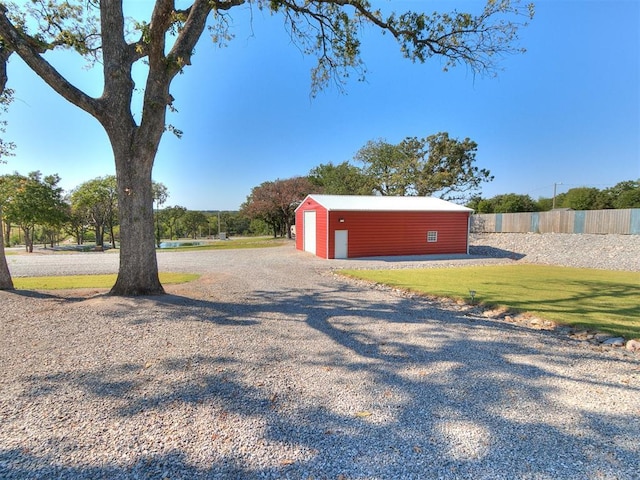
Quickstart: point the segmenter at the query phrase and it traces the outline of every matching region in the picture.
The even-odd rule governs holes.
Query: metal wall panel
[[[468,212],[370,212],[330,211],[329,216],[329,259],[334,257],[333,232],[337,230],[348,230],[348,258],[376,256],[466,253],[468,240]],[[438,231],[438,242],[427,242],[428,231]]]
[[[630,219],[630,229],[629,233],[632,234],[640,234],[640,209],[633,209],[631,210]]]
[[[581,211],[561,210],[542,212],[509,213],[499,214],[476,214],[471,217],[471,231],[479,233],[562,233],[619,234],[640,234],[640,209],[610,209],[608,210],[595,210]]]
[[[619,210],[600,210],[586,211],[584,233],[605,234],[609,233],[614,234],[630,234],[631,209],[621,209]]]
[[[304,225],[304,213],[308,211],[316,211],[316,217],[315,233],[316,237],[316,255],[324,258],[328,258],[327,245],[327,210],[311,198],[307,198],[304,204],[299,207],[296,211],[296,248],[299,250],[304,250],[305,243],[304,238],[304,227],[298,227]]]

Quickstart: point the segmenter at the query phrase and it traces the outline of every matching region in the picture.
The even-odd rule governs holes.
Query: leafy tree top
[[[208,28],[214,42],[223,45],[234,37],[230,31],[230,10],[244,5],[281,16],[291,38],[304,52],[318,58],[312,73],[312,90],[316,92],[333,80],[342,85],[354,69],[362,76],[365,72],[361,57],[360,30],[367,25],[378,27],[396,39],[404,56],[416,62],[424,62],[436,56],[442,59],[445,70],[460,64],[468,65],[476,73],[493,74],[498,70],[500,57],[525,50],[517,45],[519,28],[527,24],[534,14],[533,4],[522,5],[518,0],[489,0],[477,14],[459,11],[426,13],[408,11],[403,13],[385,12],[366,0],[196,0],[180,8],[174,0],[156,0],[150,20],[129,19],[124,16],[122,1],[72,0],[35,0],[20,7],[13,3],[0,2],[0,34],[4,39],[0,57],[1,67],[14,50],[61,95],[92,114],[99,114],[101,105],[109,96],[108,90],[100,99],[92,99],[74,87],[43,58],[42,53],[59,48],[72,49],[92,62],[101,61],[106,74],[126,73],[128,66],[144,58],[151,70],[162,69],[170,78],[189,65],[197,42],[211,18]],[[109,82],[105,75],[105,89],[110,90]]]

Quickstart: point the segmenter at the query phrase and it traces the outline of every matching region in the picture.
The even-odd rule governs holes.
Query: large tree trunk
[[[159,280],[155,244],[153,211],[152,170],[153,158],[132,158],[135,154],[121,155],[116,154],[116,170],[119,204],[120,240],[120,263],[118,276],[115,284],[109,293],[113,295],[130,296],[163,294],[164,290]]]
[[[5,253],[4,242],[3,226],[2,215],[2,210],[0,206],[0,290],[13,290],[14,287],[11,276],[6,259]]]

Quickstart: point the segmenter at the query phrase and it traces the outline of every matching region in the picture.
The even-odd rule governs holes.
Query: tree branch
[[[179,71],[183,66],[191,64],[191,58],[196,44],[205,29],[207,19],[211,11],[226,11],[232,8],[246,3],[246,0],[196,0],[189,9],[181,11],[180,13],[186,14],[186,20],[180,31],[177,39],[168,55],[169,58],[174,60]]]
[[[48,62],[41,56],[41,52],[34,46],[38,44],[36,39],[23,34],[15,27],[7,17],[7,7],[0,2],[0,36],[3,42],[20,56],[24,62],[54,90],[67,100],[95,117],[100,116],[101,106],[99,101],[87,95],[69,82]]]

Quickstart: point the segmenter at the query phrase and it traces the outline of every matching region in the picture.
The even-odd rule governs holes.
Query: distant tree
[[[191,63],[196,45],[212,16],[211,30],[215,43],[222,44],[231,39],[229,11],[248,4],[243,0],[194,0],[178,8],[174,0],[155,0],[149,21],[128,19],[121,0],[51,0],[34,2],[0,3],[0,34],[4,55],[0,60],[4,70],[9,56],[14,52],[59,95],[94,117],[104,128],[113,149],[118,187],[121,241],[119,273],[111,293],[115,295],[160,294],[164,292],[159,280],[154,238],[153,196],[151,174],[160,139],[165,131],[181,132],[166,123],[167,110],[174,104],[170,89],[173,79]],[[522,20],[533,16],[533,5],[520,6],[517,2],[490,0],[478,15],[461,12],[429,14],[414,12],[384,14],[365,0],[274,0],[250,2],[256,8],[280,15],[292,40],[303,52],[317,56],[318,62],[312,73],[312,92],[334,81],[341,85],[354,69],[362,76],[364,72],[360,58],[360,35],[366,25],[370,25],[390,34],[399,44],[404,55],[413,61],[424,62],[433,57],[442,59],[445,70],[462,63],[475,72],[493,72],[503,54],[522,51],[516,45],[518,28],[525,24]],[[46,52],[65,49],[75,51],[82,61],[98,61],[102,67],[104,88],[100,96],[93,97],[74,86],[50,62],[58,57],[43,56]],[[143,66],[147,79],[133,83],[134,67]],[[132,110],[138,99],[133,93],[143,85],[140,116]]]
[[[536,201],[536,210],[539,211],[550,211],[553,207],[553,198],[541,197]]]
[[[319,189],[318,191],[324,194],[339,195],[371,195],[373,192],[373,185],[371,179],[359,168],[345,161],[337,165],[331,163],[319,165],[311,170],[308,177],[310,182]]]
[[[235,218],[234,227],[234,233],[237,235],[249,235],[251,226],[251,220],[237,211]]]
[[[566,197],[566,193],[560,193],[556,195],[555,200],[555,208],[567,208],[569,207],[564,207],[564,201]],[[550,209],[553,209],[553,198],[551,199],[552,203],[552,208]]]
[[[614,202],[614,207],[619,209],[636,208],[640,208],[640,187],[632,190],[627,190],[621,193]]]
[[[76,211],[72,205],[70,205],[70,212],[65,226],[65,230],[67,234],[72,236],[75,240],[77,245],[82,245],[89,227],[87,223],[86,217],[82,212]]]
[[[117,194],[117,185],[115,176],[108,176],[104,177],[100,177],[87,181],[75,188],[71,193],[70,200],[74,215],[84,218],[86,224],[90,225],[95,230],[96,246],[100,248],[104,247],[104,236],[105,230],[110,232],[111,235],[112,247],[115,248],[115,240],[113,230],[117,220],[117,209],[118,205]]]
[[[473,209],[477,214],[478,212],[478,206],[479,204],[483,199],[481,195],[476,194],[471,197],[465,204],[466,207]]]
[[[602,196],[606,197],[609,205],[607,208],[616,208],[620,209],[625,208],[640,208],[640,179],[636,180],[629,180],[620,182],[614,186],[602,191]]]
[[[153,199],[156,209],[155,216],[154,220],[156,224],[156,247],[160,249],[161,237],[160,222],[158,216],[159,209],[167,200],[169,196],[168,190],[166,186],[159,182],[152,182]]]
[[[177,234],[181,220],[187,212],[187,208],[180,206],[172,206],[163,209],[158,212],[158,218],[160,223],[165,226],[169,233],[168,237],[171,241],[176,237],[177,239]]]
[[[556,195],[556,205],[562,208],[571,208],[575,210],[586,210],[620,208],[640,208],[640,180],[630,181],[621,182],[610,188],[603,190],[591,187],[573,188],[566,192]],[[466,206],[474,209],[476,213],[499,213],[537,211],[552,211],[553,198],[541,197],[535,202],[527,195],[513,193],[497,195],[489,199],[483,199],[479,196],[473,196]]]
[[[597,202],[599,195],[599,191],[597,188],[587,187],[571,188],[565,193],[561,203],[556,202],[566,208],[570,208],[574,210],[588,210],[597,209]]]
[[[300,203],[307,195],[316,191],[318,187],[312,184],[307,177],[294,177],[289,179],[266,182],[252,189],[251,193],[241,208],[241,213],[249,219],[261,219],[271,226],[275,238],[279,234],[291,238],[291,226],[295,220],[295,210]]]
[[[529,195],[510,193],[499,195],[493,198],[494,203],[494,207],[493,209],[494,213],[506,213],[529,212],[537,211],[538,206]]]
[[[261,219],[255,219],[250,220],[249,231],[248,230],[249,235],[259,236],[260,235],[268,235],[271,233],[270,226],[266,222]]]
[[[57,186],[60,180],[57,174],[42,177],[41,172],[35,171],[25,177],[15,174],[13,180],[14,190],[10,200],[6,205],[4,210],[7,220],[20,226],[25,236],[25,247],[28,252],[33,252],[33,235],[36,225],[60,225],[64,222],[67,210],[62,194],[62,189]]]
[[[370,141],[356,153],[354,160],[363,164],[362,171],[371,183],[373,191],[379,195],[392,196],[400,196],[416,194],[413,188],[417,173],[417,159],[406,154],[399,145],[393,145],[381,139],[380,140]]]
[[[494,213],[494,204],[492,200],[490,199],[480,199],[477,204],[476,213]]]
[[[614,205],[614,198],[611,194],[608,188],[604,190],[598,190],[597,194],[596,194],[593,202],[592,209],[598,209],[596,210],[607,209],[611,209],[615,208]]]
[[[224,225],[224,230],[228,236],[237,235],[243,235],[249,233],[250,219],[239,212],[235,211],[221,212],[221,224]]]
[[[396,145],[390,144],[383,140],[371,141],[356,153],[355,160],[362,163],[364,174],[372,180],[374,191],[382,195],[400,195],[437,196],[450,201],[467,201],[479,190],[481,183],[492,181],[493,177],[487,169],[480,169],[474,165],[477,148],[477,144],[469,139],[459,140],[450,138],[446,131],[420,139],[413,137],[406,138]]]
[[[201,229],[208,226],[207,220],[207,216],[203,212],[197,211],[187,211],[182,218],[182,223],[185,229],[185,233],[192,238],[196,239],[200,233]]]
[[[45,249],[47,244],[52,248],[59,242],[61,236],[64,232],[65,227],[69,220],[71,212],[70,205],[62,198],[61,208],[56,213],[56,215],[51,216],[40,224],[41,232],[42,233],[41,240],[45,245]]]

